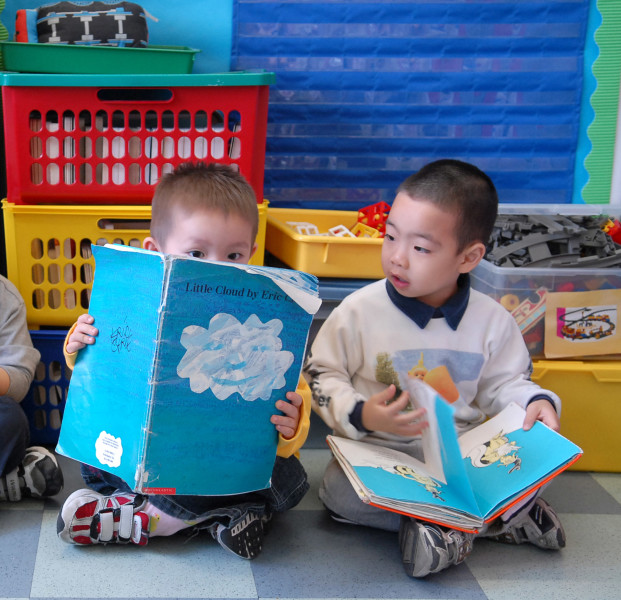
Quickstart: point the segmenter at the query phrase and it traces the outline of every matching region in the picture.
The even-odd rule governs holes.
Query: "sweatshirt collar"
[[[446,303],[440,307],[436,308],[426,304],[415,298],[411,298],[403,296],[397,292],[393,285],[386,278],[386,289],[389,297],[395,306],[411,319],[423,330],[432,318],[444,318],[452,329],[456,330],[463,316],[468,304],[470,289],[470,281],[469,274],[461,274],[457,282],[458,288],[456,293],[448,299]]]

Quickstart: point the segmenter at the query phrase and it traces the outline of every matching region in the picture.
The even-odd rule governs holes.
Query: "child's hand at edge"
[[[303,402],[301,395],[296,392],[287,392],[286,397],[288,401],[278,400],[275,405],[277,409],[283,413],[282,415],[272,415],[270,420],[275,426],[277,430],[285,439],[289,439],[293,437],[298,429],[301,413],[300,408]]]
[[[72,354],[82,349],[87,345],[95,344],[95,338],[99,333],[98,329],[93,326],[94,318],[89,314],[84,314],[79,316],[75,327],[68,339],[66,346],[66,351],[68,354]]]
[[[547,400],[541,399],[530,403],[526,409],[526,416],[523,425],[524,431],[528,431],[534,425],[535,421],[540,421],[555,431],[560,431],[560,420],[553,405]]]
[[[409,393],[405,391],[393,402],[387,404],[394,396],[397,388],[392,384],[383,391],[370,397],[364,404],[362,410],[362,424],[368,431],[379,431],[399,435],[405,437],[412,437],[421,434],[428,426],[428,422],[425,418],[425,409],[421,408],[411,411],[405,411],[409,404]]]

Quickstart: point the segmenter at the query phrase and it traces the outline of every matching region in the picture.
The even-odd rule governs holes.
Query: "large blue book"
[[[268,488],[275,460],[278,435],[269,417],[277,412],[275,402],[297,387],[312,317],[319,307],[317,279],[311,275],[285,269],[203,261],[187,257],[167,255],[124,246],[93,246],[96,269],[89,309],[100,332],[95,343],[80,351],[73,371],[57,449],[59,453],[119,476],[135,491],[149,494],[228,495]]]
[[[513,403],[491,419],[458,437],[453,418],[454,408],[424,381],[409,380],[408,388],[415,405],[426,409],[429,427],[422,436],[422,447],[424,458],[420,460],[400,451],[369,443],[328,435],[328,443],[360,498],[369,504],[464,531],[476,531],[569,467],[583,454],[581,448],[538,421],[529,431],[522,430],[525,410]]]

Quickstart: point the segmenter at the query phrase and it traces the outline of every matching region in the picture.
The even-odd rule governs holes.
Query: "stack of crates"
[[[259,231],[253,264],[263,264],[267,210],[263,189],[269,85],[275,80],[272,73],[235,72],[218,74],[122,75],[64,75],[1,73],[7,170],[7,198],[2,201],[5,235],[8,278],[16,285],[26,303],[28,325],[35,345],[42,353],[42,365],[23,405],[31,421],[32,443],[53,443],[57,439],[68,383],[61,346],[68,327],[88,309],[94,271],[91,244],[119,243],[139,247],[149,234],[150,204],[154,189],[161,176],[184,162],[216,162],[235,165],[255,190],[259,211]],[[49,335],[44,329],[59,329]]]

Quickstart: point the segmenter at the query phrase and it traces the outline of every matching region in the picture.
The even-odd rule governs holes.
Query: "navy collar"
[[[463,316],[469,302],[470,283],[469,274],[461,274],[457,282],[458,288],[455,294],[447,300],[445,304],[438,308],[430,306],[415,298],[411,298],[403,296],[397,292],[393,285],[386,278],[386,289],[389,297],[395,306],[410,318],[423,330],[432,318],[444,318],[452,329],[456,330]]]

